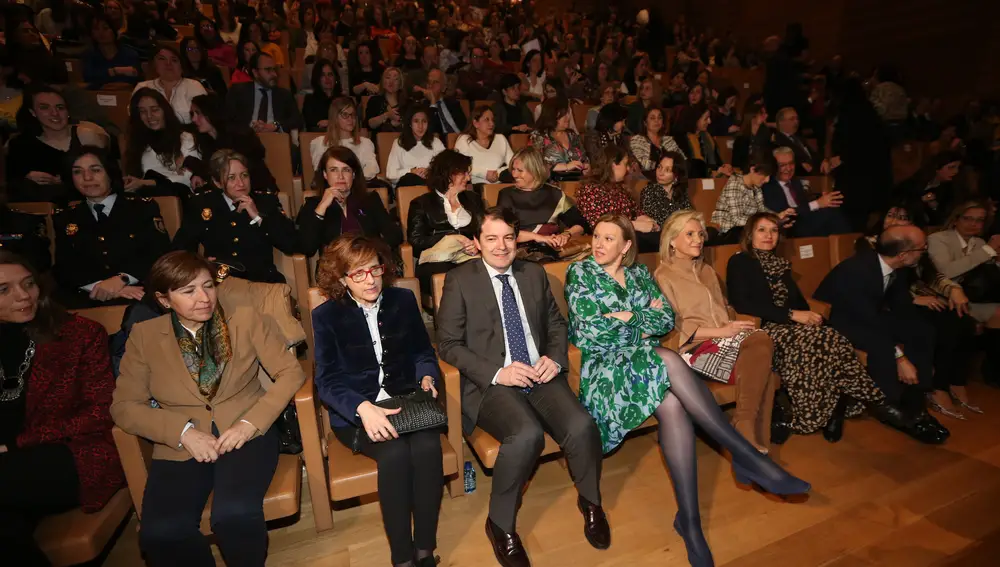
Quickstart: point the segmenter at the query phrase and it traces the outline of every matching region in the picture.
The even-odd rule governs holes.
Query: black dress
[[[513,209],[518,219],[521,231],[536,232],[543,234],[557,234],[575,226],[580,226],[587,230],[588,224],[573,202],[556,186],[546,184],[532,191],[524,191],[514,187],[507,187],[500,191],[496,206]],[[532,260],[542,262],[559,261],[559,252],[548,246],[535,242],[518,244]],[[555,214],[558,209],[564,209],[559,214]]]
[[[70,166],[67,156],[72,155],[82,147],[76,125],[71,125],[70,148],[64,152],[45,143],[33,134],[23,133],[11,139],[6,160],[8,191],[8,201],[16,202],[46,201],[65,205],[68,201],[83,199],[68,180]],[[26,177],[32,170],[61,177],[64,183],[51,185],[37,184]]]
[[[369,120],[374,117],[386,113],[391,107],[384,95],[380,94],[369,98],[367,104],[364,109],[364,126],[372,133],[371,138],[373,142],[377,142],[375,134],[382,132],[401,132],[401,126],[394,126],[390,120],[386,120],[383,124],[376,129],[369,124]],[[396,108],[399,108],[401,119],[403,114],[402,101],[400,100]]]
[[[322,132],[327,129],[319,126],[319,122],[328,120],[330,106],[334,98],[328,96],[322,91],[314,91],[305,95],[302,111],[303,117],[307,130],[311,132]]]

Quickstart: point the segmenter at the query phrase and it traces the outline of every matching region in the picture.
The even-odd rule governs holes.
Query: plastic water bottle
[[[464,493],[469,494],[476,490],[476,473],[470,460],[464,463]]]

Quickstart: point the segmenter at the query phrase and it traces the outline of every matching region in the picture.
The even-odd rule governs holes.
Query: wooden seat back
[[[485,184],[483,187],[483,197],[488,207],[496,206],[500,191],[505,188],[514,185],[510,183],[496,183],[492,184]]]
[[[393,146],[401,134],[398,132],[379,132],[376,137],[379,168],[383,175],[387,173],[388,160]]]
[[[700,212],[704,215],[706,223],[710,223],[711,217],[724,185],[724,180],[707,178],[705,179],[689,179],[689,193],[692,204],[696,210]]]
[[[302,166],[302,187],[304,191],[312,189],[312,183],[315,172],[318,165],[313,163],[310,147],[313,140],[320,137],[325,136],[325,132],[302,132],[299,136],[300,143],[299,146],[301,154]]]
[[[831,269],[830,242],[830,237],[791,238],[781,242],[780,254],[791,262],[793,277],[805,298],[810,298]]]
[[[530,145],[530,135],[523,133],[512,133],[509,137],[509,143],[513,152],[516,152],[521,149]]]
[[[279,191],[298,198],[291,198],[290,203],[289,214],[293,219],[298,210],[298,206],[301,202],[301,191],[296,188],[293,178],[292,157],[292,147],[290,135],[282,132],[261,132],[258,136],[265,149],[265,163],[276,181]]]
[[[158,205],[165,229],[167,234],[171,240],[179,229],[183,218],[183,209],[179,198],[175,196],[161,196],[152,198]]]

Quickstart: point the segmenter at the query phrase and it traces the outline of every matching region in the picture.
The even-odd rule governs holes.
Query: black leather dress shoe
[[[501,566],[506,567],[530,567],[530,562],[518,535],[514,533],[509,534],[505,532],[488,517],[487,518],[485,528],[486,533],[492,545],[496,558]]]
[[[827,423],[823,428],[822,432],[824,439],[831,443],[835,443],[841,440],[843,433],[844,424],[847,402],[844,396],[841,396],[830,418]]]
[[[869,410],[872,415],[881,422],[897,429],[904,431],[911,425],[910,421],[900,409],[887,403],[869,406]]]
[[[921,415],[917,417],[914,423],[914,428],[921,430],[926,431],[923,435],[930,440],[925,442],[936,444],[942,443],[950,437],[950,431],[945,427],[935,418],[925,411]]]
[[[591,503],[579,495],[578,500],[578,506],[584,518],[584,534],[589,543],[595,548],[602,550],[609,548],[611,536],[609,525],[602,507]]]

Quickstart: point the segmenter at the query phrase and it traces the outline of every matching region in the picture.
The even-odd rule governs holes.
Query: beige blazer
[[[219,294],[219,300],[224,310],[232,344],[233,357],[224,370],[217,394],[210,401],[201,395],[185,366],[168,315],[136,324],[128,340],[110,410],[114,423],[127,432],[155,442],[153,458],[180,461],[191,458],[188,452],[179,446],[181,432],[190,420],[199,431],[211,433],[213,420],[220,434],[242,418],[254,425],[260,434],[268,430],[306,378],[295,356],[285,347],[285,340],[273,319],[261,316],[256,306],[240,294]],[[259,379],[270,375],[274,383],[265,391]],[[151,408],[150,399],[155,399],[161,407]],[[265,376],[260,376],[264,367],[267,371]]]
[[[724,326],[731,321],[726,300],[722,291],[718,275],[712,267],[701,261],[694,262],[675,258],[669,262],[660,262],[654,274],[656,281],[672,307],[675,315],[675,330],[680,334],[679,351],[683,353],[697,345],[688,342],[699,327],[717,328]]]
[[[959,278],[964,274],[982,264],[992,260],[996,257],[987,251],[988,247],[985,241],[978,237],[972,237],[967,241],[968,251],[963,251],[958,232],[953,229],[936,232],[927,237],[928,253],[936,269],[947,278],[955,280]]]

